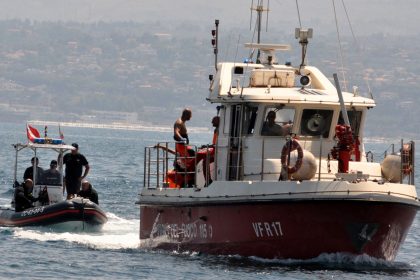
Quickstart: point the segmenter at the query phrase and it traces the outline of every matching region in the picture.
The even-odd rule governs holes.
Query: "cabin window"
[[[323,138],[328,138],[331,126],[334,111],[332,110],[308,109],[304,109],[302,114],[301,129],[301,136],[321,136],[321,134]]]
[[[257,116],[258,107],[250,106],[245,106],[244,109],[243,124],[242,135],[250,135],[254,134],[254,130]]]
[[[290,134],[292,130],[295,112],[295,108],[285,108],[282,106],[280,107],[270,107],[266,109],[266,112],[262,126],[261,135],[266,136],[286,136]]]
[[[359,131],[362,117],[362,111],[351,110],[347,111],[347,112],[350,124],[353,134],[357,136],[359,135]],[[340,110],[340,115],[339,117],[338,124],[344,124],[344,119],[343,119],[341,111]]]
[[[244,73],[244,68],[242,67],[236,66],[234,69],[234,74],[239,75],[243,75]]]

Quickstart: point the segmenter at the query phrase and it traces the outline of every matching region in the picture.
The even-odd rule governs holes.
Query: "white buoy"
[[[301,168],[291,175],[292,179],[297,180],[309,180],[313,178],[315,176],[317,169],[316,159],[312,153],[306,150],[303,150],[303,155]],[[290,155],[290,166],[294,166],[296,162],[298,154],[297,151],[293,151]]]
[[[398,155],[387,155],[383,161],[381,165],[381,168],[383,176],[386,180],[392,183],[399,183],[401,180],[401,157]]]

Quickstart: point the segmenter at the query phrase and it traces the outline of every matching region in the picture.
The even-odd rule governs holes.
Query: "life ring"
[[[300,145],[298,141],[295,139],[290,139],[290,140],[286,142],[282,149],[281,156],[281,161],[282,167],[287,167],[288,173],[288,174],[292,174],[298,171],[302,165],[303,154],[303,150]],[[291,167],[287,166],[287,162],[287,158],[288,158],[290,152],[295,151],[293,150],[297,150],[298,154],[297,159],[295,165]]]

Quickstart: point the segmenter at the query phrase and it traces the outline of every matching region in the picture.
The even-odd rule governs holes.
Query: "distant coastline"
[[[35,120],[31,120],[27,122],[34,125],[60,126],[65,127],[93,128],[104,129],[124,130],[141,131],[171,132],[172,128],[167,126],[147,125],[143,124],[129,123],[102,123],[80,122],[61,122],[49,121]],[[194,132],[210,133],[210,129],[203,127],[188,127],[189,131]]]

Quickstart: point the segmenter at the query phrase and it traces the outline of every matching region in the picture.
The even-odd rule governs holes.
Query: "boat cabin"
[[[211,84],[208,100],[213,103],[220,103],[220,123],[217,147],[218,156],[216,178],[231,180],[253,180],[257,179],[266,180],[278,180],[281,167],[280,160],[282,148],[290,137],[296,137],[304,150],[313,154],[317,159],[321,159],[321,173],[327,175],[327,158],[332,148],[336,145],[335,132],[336,124],[344,124],[337,90],[328,79],[316,67],[304,67],[300,69],[285,65],[244,64],[220,63],[220,73]],[[366,116],[367,110],[375,106],[374,100],[360,96],[356,93],[343,93],[344,100],[354,137],[359,139],[359,149],[361,157],[357,162],[366,162],[363,144],[363,128]],[[372,176],[381,177],[380,168],[372,171]],[[330,160],[330,168],[337,166]],[[309,78],[309,82],[302,78]]]
[[[406,150],[409,154],[405,163],[399,158],[401,167],[396,175],[388,175],[379,162],[373,162],[372,158],[367,158],[363,140],[364,125],[368,110],[375,107],[375,101],[371,98],[360,96],[356,88],[351,92],[341,92],[337,76],[334,84],[316,67],[306,65],[304,56],[300,66],[293,66],[289,64],[278,64],[275,57],[275,51],[288,50],[289,46],[268,44],[247,44],[246,47],[257,49],[261,54],[256,63],[248,60],[243,63],[218,63],[215,77],[210,75],[209,94],[207,100],[213,104],[218,104],[219,123],[217,141],[210,147],[199,149],[195,146],[184,145],[184,153],[175,147],[171,156],[167,152],[170,146],[176,147],[174,143],[162,143],[145,149],[144,187],[178,187],[193,186],[199,188],[208,186],[214,181],[268,181],[291,180],[297,181],[308,180],[342,180],[351,181],[364,180],[401,182],[405,175],[409,174],[409,182],[414,183],[414,172],[406,172],[402,165],[412,166],[413,162],[414,143],[409,143]],[[304,52],[307,44],[300,40]],[[165,149],[155,149],[164,145]],[[169,165],[173,160],[174,168]]]

